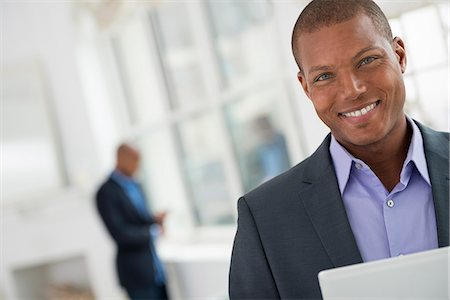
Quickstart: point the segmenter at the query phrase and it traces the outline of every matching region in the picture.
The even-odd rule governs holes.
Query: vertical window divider
[[[237,158],[234,152],[231,140],[231,136],[227,126],[223,110],[221,91],[223,90],[223,80],[218,64],[218,59],[215,53],[214,44],[212,33],[208,28],[212,28],[211,20],[208,17],[206,2],[191,2],[188,6],[191,14],[194,27],[199,29],[194,34],[194,38],[203,59],[201,66],[203,74],[207,74],[212,76],[204,76],[207,88],[206,94],[207,100],[212,104],[214,117],[219,121],[220,136],[225,137],[220,141],[223,142],[224,156],[224,165],[227,178],[229,183],[230,193],[231,197],[230,202],[234,216],[237,217],[237,213],[235,205],[236,200],[243,192],[243,187],[241,181],[241,177],[237,163]]]
[[[179,113],[177,110],[176,101],[176,97],[172,80],[167,72],[161,49],[155,45],[151,45],[157,56],[159,68],[158,71],[161,75],[163,84],[163,89],[166,93],[167,113],[166,117],[170,120],[165,126],[169,127],[170,137],[174,148],[176,164],[178,168],[178,174],[180,174],[183,189],[184,201],[187,202],[190,209],[190,214],[195,225],[198,225],[198,212],[195,207],[195,204],[192,198],[192,192],[187,181],[187,172],[184,165],[183,160],[181,139],[177,128],[177,124],[184,119],[184,115]],[[148,15],[148,22],[154,44],[163,45],[163,40],[160,34],[161,30],[157,19],[158,17],[156,11],[152,10]]]

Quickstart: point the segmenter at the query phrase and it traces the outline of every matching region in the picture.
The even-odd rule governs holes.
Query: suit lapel
[[[449,163],[449,140],[445,138],[443,133],[436,132],[416,122],[422,132],[424,143],[424,149],[429,173],[432,186],[432,191],[436,217],[439,247],[449,246]]]
[[[133,215],[137,220],[144,220],[143,216],[142,215],[139,211],[137,207],[133,204],[124,190],[114,179],[110,178],[111,182],[118,188],[118,191],[120,195],[120,198],[129,213]]]
[[[349,223],[338,186],[334,169],[329,152],[330,136],[328,136],[319,148],[311,157],[308,163],[306,172],[307,176],[303,181],[300,196],[306,210],[320,239],[334,266],[338,267],[363,262]]]
[[[328,136],[319,148],[311,157],[307,165],[300,192],[300,197],[318,235],[334,266],[338,267],[363,262],[349,223],[340,193],[334,169],[329,152],[330,136]],[[423,136],[425,153],[432,187],[433,199],[435,206],[439,247],[449,246],[449,140],[442,134],[429,129],[418,123]]]

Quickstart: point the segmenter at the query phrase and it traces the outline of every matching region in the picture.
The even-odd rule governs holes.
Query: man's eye
[[[372,62],[377,58],[374,57],[368,57],[364,58],[360,63],[360,66],[368,64]]]
[[[324,73],[326,74],[323,74],[319,76],[315,79],[315,82],[320,81],[322,81],[330,79],[332,76],[332,75],[328,73]]]

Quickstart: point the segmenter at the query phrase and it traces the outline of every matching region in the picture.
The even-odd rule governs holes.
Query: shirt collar
[[[117,169],[112,172],[110,177],[120,185],[122,186],[126,186],[135,183],[134,179],[124,174],[118,170]]]
[[[402,172],[410,162],[413,162],[420,174],[427,183],[431,186],[431,182],[429,176],[423,144],[423,140],[422,135],[418,127],[412,119],[407,116],[407,120],[408,120],[412,128],[413,134],[412,132],[411,142],[408,151],[407,156],[403,165]]]
[[[352,163],[361,163],[364,165],[366,164],[352,155],[332,136],[330,146],[330,152],[335,170],[341,195],[342,195],[348,182],[351,171]],[[427,183],[431,185],[429,177],[423,145],[423,140],[422,135],[418,127],[413,120],[406,116],[407,120],[412,128],[412,135],[410,145],[408,149],[407,156],[404,162],[401,173],[401,177],[405,174],[405,169],[410,162],[413,162],[420,174]]]
[[[342,196],[347,184],[349,177],[353,160],[355,159],[343,146],[339,144],[333,134],[331,138],[330,148],[330,152],[332,159],[337,178],[340,191]]]

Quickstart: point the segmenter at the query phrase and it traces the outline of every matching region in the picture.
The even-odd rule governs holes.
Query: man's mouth
[[[372,110],[379,104],[380,100],[377,101],[359,110],[357,110],[349,112],[340,113],[340,115],[342,115],[346,117],[359,117],[366,114]]]

